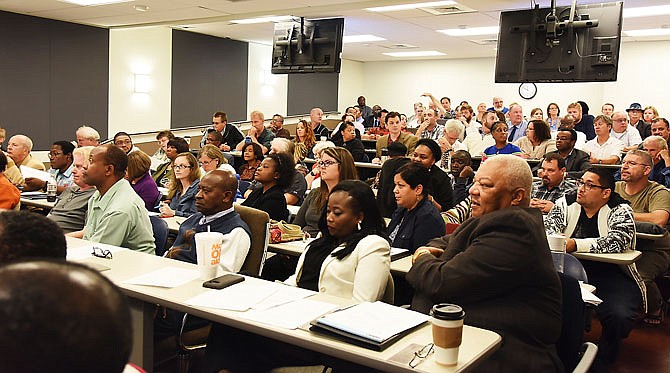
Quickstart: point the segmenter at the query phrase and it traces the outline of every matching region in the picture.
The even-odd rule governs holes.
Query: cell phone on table
[[[216,289],[222,289],[232,285],[236,284],[245,280],[243,276],[232,274],[225,274],[225,275],[218,277],[208,281],[204,282],[202,286],[207,288]]]

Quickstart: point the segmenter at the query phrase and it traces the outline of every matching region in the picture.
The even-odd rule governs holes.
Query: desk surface
[[[201,285],[202,280],[195,280],[175,288],[164,288],[125,284],[122,281],[168,266],[195,270],[195,265],[129,250],[114,252],[113,260],[93,257],[78,260],[87,263],[95,263],[111,268],[102,273],[121,288],[129,296],[150,304],[159,303],[174,309],[230,326],[337,357],[385,371],[412,372],[460,372],[470,370],[477,361],[493,352],[501,342],[501,337],[494,332],[465,325],[463,332],[463,341],[460,349],[459,362],[455,367],[444,367],[436,364],[432,356],[413,369],[406,364],[389,361],[390,357],[414,343],[422,346],[432,341],[431,328],[428,323],[418,328],[382,352],[373,351],[310,332],[303,327],[293,330],[270,326],[238,317],[240,312],[206,308],[196,308],[187,304],[187,300],[206,291]],[[316,294],[313,299],[344,306],[351,304],[349,300],[334,297],[323,294]],[[68,238],[68,248],[89,245],[88,241]],[[146,343],[152,343],[152,338],[145,338]],[[251,278],[248,281],[264,281]]]
[[[54,206],[56,202],[49,202],[45,199],[31,199],[24,197],[20,197],[21,206],[29,206],[43,208],[50,210]]]
[[[636,261],[641,254],[641,251],[635,251],[631,250],[621,253],[610,253],[606,254],[600,253],[572,252],[571,254],[579,259],[624,265],[630,264]]]

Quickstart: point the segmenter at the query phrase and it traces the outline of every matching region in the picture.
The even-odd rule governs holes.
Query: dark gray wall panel
[[[325,112],[338,110],[338,91],[339,73],[310,73],[308,74],[289,74],[288,79],[288,90],[287,115],[299,115],[307,113],[314,107],[320,107]]]
[[[172,95],[171,128],[178,128],[211,123],[211,114],[220,110],[226,112],[229,121],[247,120],[248,43],[173,29],[172,38]]]
[[[83,123],[92,124],[106,139],[108,122],[108,65],[109,41],[108,30],[63,22],[5,12],[0,12],[0,125],[7,129],[8,136],[18,133],[26,134],[33,139],[36,150],[47,150],[52,142],[64,139],[74,139],[74,130]]]

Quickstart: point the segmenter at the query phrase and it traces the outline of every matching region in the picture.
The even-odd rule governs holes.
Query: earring
[[[361,221],[358,221],[357,225],[357,229],[360,230],[361,230]]]

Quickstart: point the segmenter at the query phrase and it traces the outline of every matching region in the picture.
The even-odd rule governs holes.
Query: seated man
[[[5,176],[5,170],[8,162],[7,159],[8,159],[2,151],[0,151],[0,210],[5,209],[13,209],[20,201],[20,192]]]
[[[467,310],[466,324],[494,330],[504,337],[500,348],[478,366],[479,370],[489,372],[553,372],[562,370],[562,364],[558,357],[555,346],[561,332],[561,285],[553,263],[542,223],[542,215],[538,210],[529,208],[532,174],[526,161],[513,155],[499,155],[482,164],[477,173],[470,191],[473,218],[464,223],[450,235],[430,241],[427,246],[417,249],[413,257],[413,266],[405,277],[415,290],[412,308],[426,314],[434,304],[442,302],[456,303]]]
[[[122,149],[127,155],[131,152],[139,150],[139,148],[135,147],[129,134],[125,132],[119,132],[114,135],[113,144]]]
[[[403,144],[399,142],[395,142],[388,145],[388,154],[389,158],[383,164],[375,179],[375,183],[377,188],[376,200],[382,216],[389,219],[397,208],[397,204],[393,190],[395,186],[393,179],[398,169],[407,163],[411,161],[407,156],[407,147]]]
[[[556,135],[556,144],[557,150],[552,152],[548,152],[547,155],[552,154],[557,154],[564,158],[567,176],[573,178],[580,178],[586,169],[590,168],[590,158],[589,154],[575,147],[576,142],[578,138],[578,132],[571,128],[560,127]]]
[[[77,147],[92,146],[98,146],[100,138],[98,131],[91,127],[84,125],[76,130]]]
[[[258,110],[250,112],[250,117],[251,125],[246,137],[250,138],[250,141],[259,145],[265,155],[270,149],[270,143],[275,137],[274,133],[264,127],[264,114]],[[241,138],[243,139],[237,143],[236,150],[241,151],[246,142],[246,138]]]
[[[653,181],[649,181],[648,177],[652,167],[652,158],[648,153],[638,150],[631,150],[626,155],[622,163],[621,176],[622,181],[616,183],[615,191],[630,203],[634,213],[635,222],[643,222],[652,223],[662,227],[667,226],[670,215],[670,191],[663,186]],[[654,279],[668,271],[670,243],[667,235],[664,239],[654,240],[646,240],[638,239],[636,244],[642,254],[635,264],[645,283],[648,302],[647,316],[644,320],[647,324],[656,325],[660,324],[662,320],[662,306],[663,298]]]
[[[89,201],[86,223],[83,231],[70,233],[69,235],[87,240],[126,248],[147,253],[155,253],[155,246],[152,227],[143,201],[132,188],[125,178],[128,159],[123,150],[115,146],[108,145],[94,148],[90,153],[89,162],[83,169],[83,181],[87,184],[98,188]]]
[[[400,142],[406,146],[408,154],[413,154],[418,138],[412,134],[400,132],[402,129],[400,119],[400,113],[393,111],[386,115],[386,125],[389,133],[377,139],[376,146],[376,158],[371,161],[374,163],[381,163],[382,149],[387,148],[391,143]]]
[[[40,214],[27,211],[5,211],[0,214],[0,265],[13,261],[30,258],[49,258],[65,260],[67,247],[65,237],[62,230],[54,223]]]
[[[454,203],[457,204],[467,198],[469,194],[468,191],[472,184],[474,175],[475,174],[472,168],[472,159],[470,155],[466,150],[458,150],[453,152],[449,158],[449,164],[450,172],[448,173],[454,192]]]
[[[180,225],[179,232],[172,248],[166,256],[191,263],[197,263],[197,256],[195,250],[195,233],[208,231],[224,233],[225,237],[221,252],[220,264],[223,269],[230,272],[238,272],[244,263],[249,250],[251,241],[249,227],[240,217],[238,213],[234,211],[233,202],[237,189],[237,180],[234,174],[220,170],[214,170],[203,177],[199,185],[199,190],[196,196],[196,205],[198,212],[192,215]]]
[[[619,163],[624,144],[619,140],[611,136],[610,133],[612,126],[612,119],[603,115],[600,115],[594,119],[594,125],[596,137],[586,143],[583,150],[590,155],[590,164],[615,164]]]
[[[25,166],[43,171],[45,170],[44,164],[35,159],[33,159],[30,153],[33,147],[33,143],[31,139],[24,135],[15,135],[10,138],[7,148],[7,153],[12,160],[13,160],[17,167]]]
[[[3,321],[0,325],[0,356],[3,372],[81,372],[120,373],[128,361],[132,344],[132,334],[130,310],[126,298],[116,286],[98,272],[79,264],[48,261],[13,263],[0,268],[0,317]]]
[[[614,191],[614,179],[611,171],[603,168],[592,168],[584,174],[578,183],[579,187],[577,194],[566,195],[558,200],[545,219],[545,226],[548,233],[559,233],[568,236],[566,248],[568,252],[614,253],[627,251],[634,248],[635,227],[632,208]],[[598,345],[598,354],[591,371],[606,372],[608,365],[616,361],[620,348],[622,339],[627,337],[634,325],[640,304],[644,299],[644,285],[634,264],[622,267],[608,263],[582,260],[590,283],[596,287],[596,295],[604,301],[595,309],[602,325],[602,333]]]
[[[49,173],[57,183],[57,194],[61,194],[63,190],[73,184],[73,178],[72,174],[73,168],[73,152],[75,148],[72,143],[65,141],[57,141],[52,145],[49,153],[50,165]],[[41,179],[29,177],[25,179],[25,185],[24,190],[28,191],[41,190],[46,190],[47,182]]]
[[[240,131],[234,124],[228,124],[227,115],[225,112],[218,111],[213,114],[212,119],[212,125],[213,126],[203,131],[203,135],[200,143],[201,147],[209,143],[206,141],[211,130],[218,132],[221,136],[220,142],[217,146],[223,151],[229,151],[235,148],[238,143],[244,139],[244,135]]]
[[[289,185],[284,190],[284,195],[287,205],[301,205],[305,197],[307,187],[307,183],[304,176],[299,172],[296,171]],[[270,153],[285,153],[292,156],[294,153],[294,143],[288,139],[282,138],[276,138],[271,141],[270,149]],[[262,188],[262,185],[258,181],[253,181],[247,190],[245,191],[244,196],[246,199],[256,189]]]
[[[81,231],[84,227],[88,206],[88,202],[95,192],[95,188],[84,181],[83,176],[83,168],[88,165],[89,153],[93,147],[89,146],[76,148],[73,152],[74,162],[74,167],[72,171],[74,185],[67,188],[61,194],[56,203],[47,216],[50,219],[56,223],[66,233]]]
[[[565,178],[566,171],[565,160],[557,153],[547,153],[541,164],[541,170],[538,174],[542,180],[533,182],[533,189],[531,196],[530,207],[538,208],[545,214],[549,212],[554,205],[555,201],[567,194],[575,193],[577,189],[576,181]]]
[[[667,142],[661,136],[652,135],[644,140],[643,144],[644,146],[644,150],[647,151],[652,158],[653,162],[653,166],[649,175],[649,180],[654,181],[670,189],[670,155]]]

